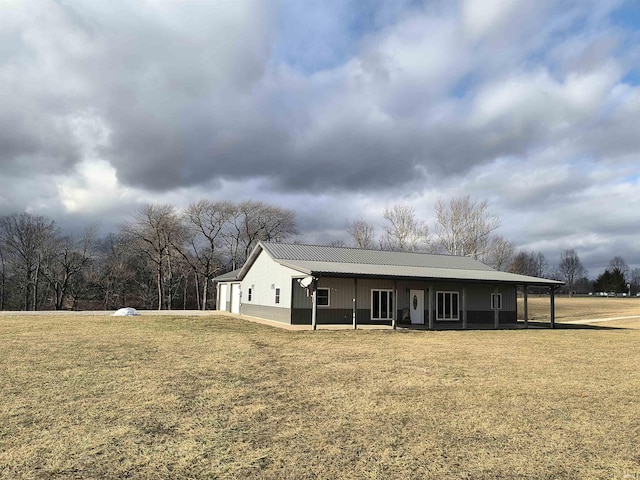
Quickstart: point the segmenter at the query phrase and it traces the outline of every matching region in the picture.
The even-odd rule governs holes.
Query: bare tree
[[[235,269],[244,262],[258,241],[271,241],[280,242],[298,233],[294,211],[255,201],[246,201],[234,206],[229,217],[229,225],[223,236],[229,253],[232,269]]]
[[[96,242],[96,260],[90,267],[87,273],[87,280],[99,296],[105,310],[115,309],[126,306],[129,299],[136,296],[134,289],[134,279],[136,275],[130,253],[132,249],[128,247],[123,235],[109,234],[103,239]]]
[[[346,230],[352,239],[356,247],[364,249],[371,249],[375,248],[375,228],[373,225],[362,218],[361,218],[346,222]]]
[[[633,293],[637,293],[640,289],[640,268],[634,268],[630,273],[630,281],[633,292]]]
[[[54,294],[54,306],[57,311],[63,309],[66,300],[70,293],[73,283],[82,273],[87,267],[93,255],[95,236],[95,227],[87,227],[81,238],[76,238],[69,236],[57,239],[53,247],[50,251],[50,256],[48,260],[45,264],[42,272]]]
[[[488,255],[488,249],[491,244],[490,239],[491,235],[500,225],[498,218],[488,213],[488,204],[486,200],[480,201],[471,201],[469,196],[459,198],[453,198],[447,204],[440,198],[436,204],[435,209],[436,223],[435,230],[440,249],[451,255],[465,255],[477,259]]]
[[[506,271],[510,265],[513,259],[515,249],[515,245],[501,236],[497,235],[491,237],[488,247],[485,252],[485,254],[479,259],[496,270]]]
[[[520,251],[513,259],[508,268],[508,272],[537,277],[544,277],[547,269],[547,264],[545,256],[542,252],[530,252]]]
[[[42,282],[42,270],[44,261],[49,252],[51,246],[59,234],[55,222],[44,216],[36,216],[27,213],[13,214],[0,218],[0,240],[4,252],[5,260],[16,271],[19,287],[23,295],[22,309],[27,310],[37,310],[42,299],[39,292]]]
[[[129,244],[133,250],[143,256],[155,267],[158,305],[158,309],[171,309],[172,291],[174,291],[176,279],[172,276],[173,270],[172,265],[176,259],[174,245],[179,244],[184,234],[184,229],[173,206],[165,204],[147,204],[136,210],[133,214],[133,221],[122,226],[122,234],[129,240]]]
[[[229,202],[212,202],[208,200],[200,200],[187,208],[184,214],[187,231],[187,237],[184,247],[177,245],[176,247],[186,261],[191,267],[195,274],[198,309],[206,310],[207,306],[210,280],[223,269],[222,251],[224,234],[235,207]],[[200,298],[200,288],[202,293]]]
[[[541,277],[545,277],[548,273],[548,264],[545,255],[541,252],[537,252],[534,256],[531,273],[532,276]],[[586,270],[585,273],[586,276]]]
[[[613,272],[616,268],[621,272],[625,279],[625,282],[629,274],[630,269],[622,256],[614,256],[609,263],[609,270]]]
[[[7,271],[7,268],[5,260],[5,256],[2,243],[0,241],[0,311],[5,310],[6,296]]]
[[[385,209],[384,216],[386,223],[383,227],[383,235],[381,241],[381,247],[383,250],[406,251],[415,251],[421,246],[425,249],[429,242],[429,233],[427,225],[424,222],[417,220],[413,208],[405,205],[394,205],[393,207]]]
[[[587,276],[587,271],[582,264],[576,252],[572,249],[567,249],[561,255],[560,262],[558,268],[558,273],[560,277],[565,283],[569,293],[569,297],[573,295],[574,286],[576,281],[581,278]]]

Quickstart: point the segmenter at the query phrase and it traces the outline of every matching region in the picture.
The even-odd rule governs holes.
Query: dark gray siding
[[[354,280],[346,278],[320,278],[318,284],[318,288],[325,288],[329,289],[329,306],[318,306],[317,311],[317,324],[351,324],[353,320],[353,304]],[[307,290],[301,287],[296,280],[293,280],[292,290],[293,294],[292,305],[292,324],[311,324],[312,297],[307,294]]]
[[[318,308],[319,310],[326,309],[353,309],[354,280],[346,278],[320,278],[318,284],[318,288],[327,288],[330,292],[330,302],[328,307],[320,306]],[[301,287],[298,282],[294,279],[292,288],[293,292],[293,299],[292,306],[294,309],[307,308],[311,308],[312,304],[312,299],[310,295],[307,295],[307,290]]]
[[[459,282],[397,281],[382,279],[357,279],[357,292],[358,324],[386,322],[384,321],[372,321],[370,313],[371,289],[388,289],[397,291],[396,306],[396,318],[401,322],[403,308],[409,307],[410,297],[410,290],[422,290],[424,294],[424,321],[428,323],[429,313],[429,289],[433,288],[433,318],[436,319],[436,291],[456,291],[460,293],[459,316],[461,322],[463,305],[462,298],[463,288],[466,288],[467,321],[471,323],[493,323],[494,317],[491,308],[491,295],[495,290],[495,285],[474,283],[464,285]],[[317,324],[350,324],[353,320],[353,301],[356,282],[351,278],[328,278],[319,279],[318,287],[330,289],[330,306],[317,308]],[[294,279],[292,289],[293,293],[291,322],[295,324],[311,324],[312,299]],[[516,321],[516,287],[503,285],[498,287],[498,292],[502,294],[503,309],[498,313],[501,322]]]
[[[312,305],[312,300],[311,296],[307,294],[307,289],[301,287],[296,279],[292,279],[292,310],[301,309],[311,309]]]

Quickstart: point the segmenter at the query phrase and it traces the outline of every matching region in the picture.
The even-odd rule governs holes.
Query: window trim
[[[436,321],[460,321],[460,291],[436,291]],[[448,296],[449,298],[449,308],[451,312],[451,317],[447,317],[445,309],[446,302],[444,302],[443,307],[443,317],[440,316],[440,297],[442,293],[443,302]],[[455,315],[454,317],[453,300],[455,294],[456,300],[456,304]]]
[[[317,288],[316,291],[316,305],[320,308],[325,308],[330,307],[331,301],[331,289],[326,287],[321,287],[323,288]],[[321,290],[326,290],[327,292],[326,299],[327,297],[327,303],[322,305],[319,301],[319,291]]]
[[[394,310],[395,306],[394,297],[394,289],[371,289],[370,304],[370,314],[371,320],[378,320],[382,321],[391,320],[394,318]],[[387,296],[387,317],[374,316],[374,300],[373,300],[375,292],[382,293],[384,292]],[[375,313],[381,314],[381,301],[378,306],[380,311]],[[391,299],[391,302],[388,301]]]
[[[503,308],[502,293],[497,293],[493,292],[495,293],[491,293],[491,298],[490,302],[491,310],[495,310],[495,300],[497,294],[498,301],[497,310],[502,310]]]

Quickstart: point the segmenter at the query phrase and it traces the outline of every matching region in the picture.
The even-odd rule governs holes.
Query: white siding
[[[304,275],[297,271],[281,265],[272,260],[268,253],[263,250],[258,256],[242,281],[242,304],[270,306],[291,309],[291,289],[293,277],[302,277]],[[279,304],[275,304],[275,289],[280,288],[280,300]],[[252,300],[248,302],[248,289],[252,288]]]

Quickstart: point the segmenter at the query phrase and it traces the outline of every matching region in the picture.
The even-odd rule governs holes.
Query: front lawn
[[[640,478],[640,330],[623,329],[464,331],[286,331],[227,317],[171,316],[111,317],[45,314],[38,316],[0,316],[0,478],[370,478],[615,478]]]

